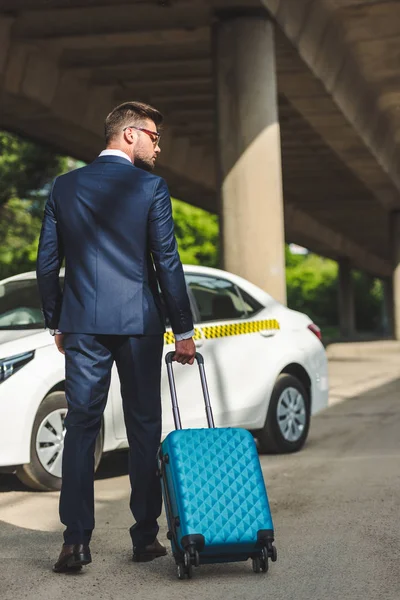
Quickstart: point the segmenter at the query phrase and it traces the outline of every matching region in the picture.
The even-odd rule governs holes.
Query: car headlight
[[[0,359],[0,383],[6,380],[29,362],[34,358],[35,352],[31,351],[19,355],[13,356],[8,358]]]

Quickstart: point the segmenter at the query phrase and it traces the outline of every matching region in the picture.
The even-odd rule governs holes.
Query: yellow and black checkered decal
[[[279,322],[275,319],[268,319],[270,320],[252,321],[243,321],[230,324],[205,326],[200,328],[195,328],[195,332],[194,339],[211,339],[256,333],[265,330],[279,330],[280,328]],[[164,344],[173,344],[175,341],[174,335],[172,331],[167,331],[164,335]]]

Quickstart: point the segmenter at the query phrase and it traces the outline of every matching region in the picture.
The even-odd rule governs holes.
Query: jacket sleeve
[[[55,180],[45,207],[39,242],[36,271],[39,290],[42,306],[42,311],[45,322],[45,327],[53,329],[57,329],[60,316],[62,301],[62,293],[59,278],[59,273],[64,257],[64,250],[57,222],[54,195]]]
[[[163,296],[173,332],[177,334],[184,333],[193,330],[193,321],[182,264],[179,255],[175,236],[170,195],[166,182],[160,178],[156,185],[152,203],[149,213],[149,246],[153,259],[157,276]]]

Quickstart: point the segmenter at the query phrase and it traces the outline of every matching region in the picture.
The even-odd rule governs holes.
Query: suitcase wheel
[[[178,563],[177,566],[177,573],[178,579],[183,580],[187,575],[188,579],[192,579],[192,566],[190,563],[187,567],[182,563]]]
[[[269,557],[273,563],[277,561],[277,550],[275,546],[271,543],[267,544],[269,545],[263,547],[263,558],[267,561]]]
[[[187,551],[185,551],[184,556],[184,565],[186,569],[191,565],[191,557],[189,552]]]
[[[252,559],[252,566],[254,573],[259,573],[261,569],[261,559],[258,557],[256,557]]]
[[[261,568],[264,573],[268,572],[269,566],[269,562],[263,559],[261,561]]]
[[[268,558],[261,557],[257,556],[252,559],[252,566],[254,573],[260,573],[260,571],[264,572],[265,573],[268,571],[269,567]]]
[[[265,547],[264,546],[263,553],[265,559],[269,558],[273,561],[271,562],[276,562],[277,560],[277,549],[272,543]]]
[[[183,564],[182,563],[178,563],[177,568],[177,573],[178,579],[182,580],[185,579],[186,571],[186,570]]]
[[[200,556],[198,551],[191,548],[192,551],[186,550],[184,554],[184,565],[187,569],[190,565],[197,567],[200,565]]]

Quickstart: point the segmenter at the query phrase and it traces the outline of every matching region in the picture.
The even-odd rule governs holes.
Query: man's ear
[[[123,141],[127,143],[127,144],[131,144],[132,142],[132,130],[128,129],[127,128],[124,132],[123,130]]]
[[[127,144],[132,145],[136,145],[137,139],[138,138],[137,133],[134,129],[130,129],[128,128],[123,132],[124,140]]]

